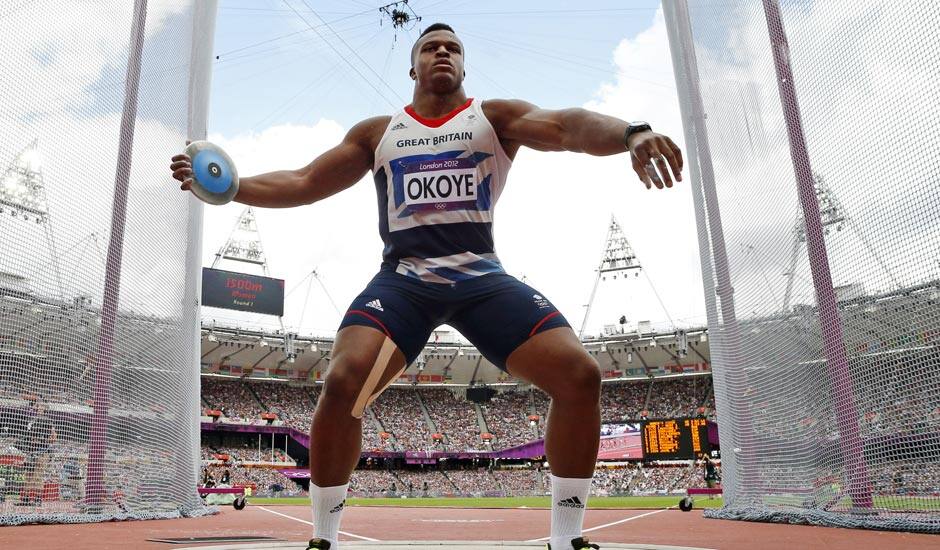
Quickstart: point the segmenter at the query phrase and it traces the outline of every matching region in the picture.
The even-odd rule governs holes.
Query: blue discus
[[[218,146],[207,141],[196,141],[187,146],[185,153],[190,157],[193,171],[193,179],[192,192],[200,199],[209,204],[218,205],[230,202],[238,192],[238,179],[237,170],[233,162],[226,152]]]

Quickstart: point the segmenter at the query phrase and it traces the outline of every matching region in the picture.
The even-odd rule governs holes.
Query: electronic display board
[[[639,421],[627,422],[606,423],[601,425],[601,436],[598,453],[598,460],[637,460],[643,458],[642,448],[640,440],[640,425]]]
[[[283,316],[284,304],[284,280],[208,268],[203,268],[202,277],[202,305],[207,306],[280,316]]]
[[[701,453],[710,451],[707,429],[707,420],[703,418],[672,418],[668,419],[654,419],[641,421],[641,439],[644,458],[648,460],[686,460],[698,457]]]

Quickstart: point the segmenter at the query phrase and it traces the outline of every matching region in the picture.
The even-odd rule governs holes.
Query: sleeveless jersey
[[[408,107],[393,116],[376,149],[373,170],[378,200],[380,233],[384,243],[383,268],[428,282],[439,283],[454,283],[503,269],[495,253],[493,234],[494,207],[505,184],[511,162],[502,147],[494,129],[484,115],[481,102],[471,99],[441,119],[425,120]]]

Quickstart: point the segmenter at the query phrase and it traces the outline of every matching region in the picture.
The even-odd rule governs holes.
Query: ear
[[[409,75],[412,80],[416,80],[417,76],[415,71],[413,67],[409,70]]]

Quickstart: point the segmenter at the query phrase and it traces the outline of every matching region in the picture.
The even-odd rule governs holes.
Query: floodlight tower
[[[901,287],[894,275],[865,236],[854,223],[832,190],[828,187],[823,176],[819,174],[813,174],[813,183],[817,202],[819,206],[822,227],[824,235],[828,236],[832,231],[841,232],[844,227],[850,228],[872,257],[886,274],[896,288]],[[789,269],[785,274],[786,280],[785,294],[783,300],[783,311],[789,310],[792,295],[792,291],[801,249],[807,241],[803,215],[801,211],[796,217],[792,231],[793,236]]]
[[[225,242],[215,255],[211,268],[216,269],[221,260],[226,260],[260,267],[265,277],[270,277],[267,261],[253,208],[249,206],[242,211]],[[285,329],[282,315],[277,317],[281,329],[281,333],[285,335],[285,344],[295,335],[288,335]],[[293,362],[293,350],[288,351],[288,347],[294,348],[292,344],[289,346],[285,345],[285,353],[289,361]]]
[[[54,237],[49,221],[49,214],[41,162],[41,157],[38,146],[38,138],[35,138],[16,155],[0,176],[0,215],[9,212],[11,217],[19,217],[25,222],[33,221],[38,225],[42,226],[54,273],[56,287],[60,298],[64,297],[59,266],[59,259],[56,249]],[[9,276],[17,278],[24,277],[12,272]]]
[[[597,275],[587,304],[585,314],[579,332],[579,339],[582,338],[589,318],[597,290],[600,282],[608,274],[613,274],[615,279],[618,273],[628,276],[632,272],[636,277],[642,272],[642,267],[632,248],[615,217],[612,215],[607,235],[605,248],[599,265],[596,271]]]
[[[225,242],[215,255],[211,268],[215,269],[222,260],[228,260],[261,267],[264,275],[269,276],[268,266],[256,220],[255,214],[252,207],[248,206],[242,212]]]

